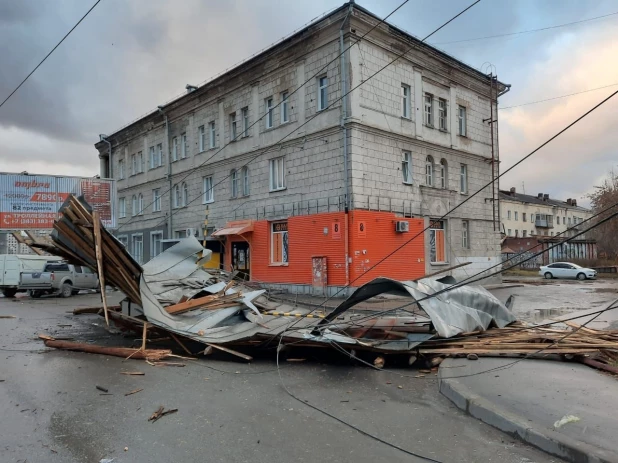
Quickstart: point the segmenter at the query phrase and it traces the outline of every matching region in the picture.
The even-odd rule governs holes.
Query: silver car
[[[597,273],[594,269],[585,268],[573,263],[561,262],[557,262],[549,265],[540,267],[539,274],[547,279],[558,278],[569,278],[581,280],[590,279],[594,279],[597,277]]]

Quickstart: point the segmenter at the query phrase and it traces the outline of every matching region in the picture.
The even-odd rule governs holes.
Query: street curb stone
[[[443,367],[451,367],[451,359],[446,359],[441,365],[438,376],[440,393],[449,399],[459,408],[474,417],[506,433],[557,457],[573,463],[618,463],[618,454],[601,449],[586,443],[574,440],[562,434],[529,421],[500,407],[476,394],[469,388],[458,381],[445,376]]]

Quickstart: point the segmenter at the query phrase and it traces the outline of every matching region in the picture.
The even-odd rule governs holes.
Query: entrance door
[[[250,279],[250,250],[248,242],[232,242],[232,263],[233,269],[239,271],[239,274],[243,275],[246,280]]]

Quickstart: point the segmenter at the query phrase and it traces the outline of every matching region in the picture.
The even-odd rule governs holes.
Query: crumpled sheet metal
[[[492,322],[501,328],[517,320],[512,312],[490,293],[482,287],[469,285],[457,287],[433,297],[425,298],[452,286],[454,279],[450,278],[440,280],[430,279],[403,282],[384,278],[377,278],[359,288],[330,314],[321,321],[319,325],[324,325],[333,321],[338,316],[360,302],[383,293],[399,295],[410,295],[417,302],[418,306],[426,312],[440,337],[449,338],[465,332],[486,330]]]

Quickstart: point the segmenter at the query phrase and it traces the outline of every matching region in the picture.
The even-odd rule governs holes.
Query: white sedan
[[[561,262],[557,262],[549,265],[540,267],[539,274],[547,279],[558,278],[571,278],[580,280],[591,279],[596,279],[597,273],[594,269],[585,268],[573,263]]]

